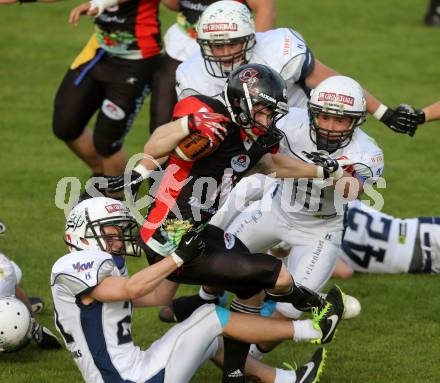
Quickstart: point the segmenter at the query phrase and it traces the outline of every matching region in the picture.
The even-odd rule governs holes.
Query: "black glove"
[[[142,175],[138,172],[132,169],[131,176],[131,180],[125,183],[124,175],[118,176],[103,176],[107,179],[108,185],[106,191],[113,193],[121,192],[126,189],[130,188],[133,196],[135,196],[138,191],[143,179]]]
[[[32,324],[32,329],[31,333],[34,340],[41,349],[58,349],[62,348],[62,347],[56,336],[47,328],[39,324],[32,318],[33,323]]]
[[[343,171],[339,164],[337,160],[332,158],[328,155],[323,153],[315,152],[310,152],[302,151],[303,155],[317,165],[322,167],[324,172],[324,178],[334,177],[338,179],[342,177]]]
[[[424,122],[424,113],[421,111],[415,111],[413,107],[405,104],[400,104],[397,108],[393,109],[388,108],[380,120],[382,122],[395,132],[400,133],[405,133],[413,137],[418,125]],[[423,114],[421,116],[420,112]]]
[[[194,231],[190,231],[183,235],[178,248],[176,249],[175,254],[181,259],[182,263],[187,262],[203,254],[205,250],[205,244],[201,237],[200,238],[200,233],[195,233]]]

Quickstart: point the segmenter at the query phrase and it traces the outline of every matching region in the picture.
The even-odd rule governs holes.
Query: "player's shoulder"
[[[257,55],[266,58],[272,64],[273,60],[275,59],[284,64],[292,59],[293,57],[306,54],[307,50],[307,45],[303,37],[297,32],[289,28],[278,28],[269,31],[256,33],[256,39],[257,43],[255,49]]]
[[[176,71],[176,74],[185,74],[195,72],[201,68],[204,68],[204,61],[202,56],[200,52],[196,52],[186,60],[179,64]]]
[[[309,129],[309,117],[307,109],[294,107],[289,107],[289,112],[277,122],[277,128],[278,128],[288,135],[301,133]]]
[[[186,97],[177,102],[173,110],[173,118],[178,118],[194,113],[205,112],[222,114],[226,116],[230,116],[225,105],[222,101],[216,98],[198,94]]]
[[[89,250],[82,250],[69,253],[56,261],[52,268],[51,279],[51,285],[59,285],[66,288],[75,296],[85,292],[96,286],[106,277],[119,274],[116,266],[111,255],[105,252]]]
[[[346,148],[345,152],[353,155],[354,154],[363,158],[368,158],[372,156],[377,156],[381,157],[374,160],[383,162],[383,151],[374,139],[362,130],[363,129],[358,128],[354,133],[352,139],[350,143]]]

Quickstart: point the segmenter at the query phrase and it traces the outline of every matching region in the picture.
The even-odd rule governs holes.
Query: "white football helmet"
[[[32,330],[31,316],[27,307],[22,301],[12,296],[8,297],[0,297],[0,352],[8,352],[17,350],[25,346],[31,338],[31,328]]]
[[[223,0],[214,3],[207,7],[200,17],[197,26],[197,41],[200,46],[206,69],[210,75],[221,78],[225,77],[235,68],[248,62],[250,58],[252,49],[255,45],[255,28],[252,15],[247,6],[236,1],[228,0]],[[233,54],[221,55],[213,55],[212,47],[216,45],[233,45],[242,43],[242,47],[240,51]]]
[[[308,104],[308,108],[310,119],[310,135],[312,140],[320,150],[325,150],[330,153],[348,145],[356,128],[363,124],[366,119],[366,101],[363,88],[354,80],[345,76],[332,76],[322,81],[316,88],[311,91],[311,96]],[[319,113],[352,118],[352,124],[348,130],[341,132],[333,131],[319,127],[317,120],[317,116]]]
[[[138,225],[127,207],[120,201],[105,197],[97,197],[85,200],[74,207],[68,216],[65,229],[65,241],[71,250],[96,250],[105,251],[113,255],[129,255],[140,256],[140,249],[135,242],[135,234],[138,228]],[[114,251],[110,245],[112,241],[118,241],[122,242],[122,246]],[[105,232],[105,227],[116,226],[118,229],[117,233],[111,233]]]

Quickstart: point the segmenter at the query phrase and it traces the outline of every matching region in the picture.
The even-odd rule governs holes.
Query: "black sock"
[[[222,383],[245,383],[245,377],[244,370],[247,357],[249,352],[250,344],[233,339],[224,337],[224,357],[223,370]],[[259,314],[261,307],[253,307],[241,304],[234,299],[231,305],[231,311],[260,315]]]
[[[202,299],[198,294],[190,296],[185,296],[177,298],[172,301],[172,308],[175,316],[179,323],[181,322],[189,317],[196,309],[200,307],[204,304],[211,303],[218,304],[218,298],[209,301]]]
[[[294,281],[289,291],[283,294],[274,294],[266,292],[266,293],[273,301],[280,302],[286,302],[290,303],[295,306],[295,308],[301,311],[310,311],[312,307],[318,307],[322,308],[326,303],[324,298],[323,298],[317,293],[311,290],[304,286],[297,284]]]

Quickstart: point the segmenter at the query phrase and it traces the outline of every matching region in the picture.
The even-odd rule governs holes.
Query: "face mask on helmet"
[[[136,244],[135,235],[138,229],[138,225],[127,208],[119,201],[110,198],[102,197],[98,197],[83,201],[72,210],[67,220],[65,232],[66,239],[65,240],[69,247],[75,250],[98,250],[107,252],[114,256],[140,256],[140,247]]]
[[[32,326],[31,321],[31,316],[28,309],[22,301],[14,297],[0,297],[0,352],[8,352],[15,351],[24,347],[29,341],[31,337],[31,330]]]
[[[333,76],[321,82],[316,88],[312,90],[311,97],[308,103],[308,109],[310,121],[310,136],[312,141],[316,144],[318,149],[332,153],[341,148],[345,147],[350,143],[356,128],[360,126],[365,122],[366,116],[366,102],[363,89],[355,80],[345,76]],[[326,118],[333,119],[342,125],[346,125],[343,130],[329,129],[320,125],[318,119],[325,120]],[[351,122],[347,123],[347,117]]]
[[[276,127],[276,122],[288,112],[286,84],[284,80],[277,72],[266,66],[258,64],[249,64],[238,68],[230,74],[224,88],[224,99],[232,120],[241,127],[248,137],[255,141],[262,146],[266,148],[276,145],[282,139],[283,135]]]
[[[255,45],[255,29],[251,13],[246,6],[236,1],[218,1],[209,6],[202,14],[197,25],[198,42],[200,46],[206,69],[211,76],[221,78],[227,77],[229,73],[239,66],[248,62],[250,58],[252,49]]]

